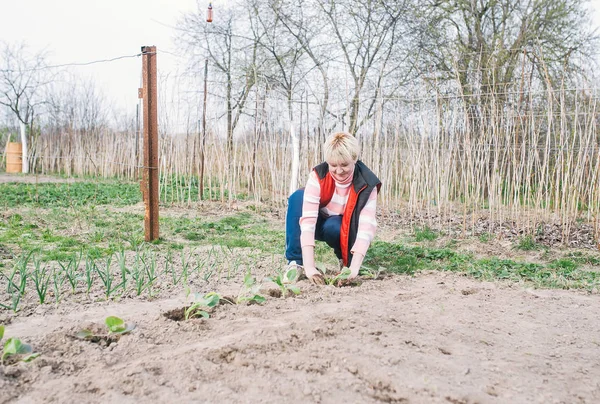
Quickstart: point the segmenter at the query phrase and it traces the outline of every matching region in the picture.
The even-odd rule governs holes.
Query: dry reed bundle
[[[392,210],[402,207],[415,214],[425,211],[432,224],[442,225],[453,215],[461,213],[464,232],[474,227],[476,220],[483,216],[495,224],[511,219],[518,228],[531,230],[545,221],[561,222],[565,238],[575,220],[596,221],[600,207],[600,138],[597,124],[596,99],[580,91],[564,88],[537,93],[529,88],[522,88],[511,95],[519,101],[507,104],[506,97],[487,96],[485,106],[473,111],[470,107],[473,101],[464,95],[411,98],[379,101],[373,120],[362,127],[358,135],[363,149],[362,159],[379,174],[384,184],[380,200],[383,209]],[[269,105],[278,101],[257,98],[255,115],[238,126],[231,156],[216,117],[212,119],[205,141],[204,194],[210,198],[230,202],[240,197],[281,204],[285,202],[290,179],[291,147],[288,131],[276,112],[269,112]],[[142,143],[136,152],[135,133],[120,133],[104,130],[85,133],[70,131],[41,134],[35,146],[35,170],[42,173],[59,173],[138,180],[140,174]],[[168,203],[191,203],[199,199],[198,178],[202,141],[196,130],[188,130],[184,134],[160,133],[161,200]],[[319,162],[325,130],[309,118],[309,109],[319,106],[307,105],[296,124],[301,139],[300,184],[304,183],[311,168]]]

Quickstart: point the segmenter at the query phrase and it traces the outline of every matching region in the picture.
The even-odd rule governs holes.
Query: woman
[[[289,267],[298,267],[303,270],[305,276],[315,284],[325,284],[323,276],[315,266],[314,253],[315,240],[325,241],[333,249],[340,262],[340,267],[350,267],[350,280],[357,276],[367,250],[375,234],[376,228],[376,200],[381,184],[378,178],[358,159],[359,147],[357,139],[349,133],[340,132],[330,135],[324,145],[324,162],[316,166],[310,174],[306,187],[295,192],[290,196],[286,218],[286,255]]]

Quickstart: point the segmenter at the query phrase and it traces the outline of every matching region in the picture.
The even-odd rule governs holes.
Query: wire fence
[[[588,85],[547,88],[525,83],[503,90],[508,83],[492,83],[493,91],[477,91],[466,95],[457,87],[444,84],[434,87],[428,82],[414,84],[402,95],[369,97],[367,93],[358,97],[336,93],[326,99],[330,109],[323,113],[324,100],[319,93],[285,96],[280,91],[267,92],[269,83],[258,80],[254,91],[249,92],[231,108],[226,107],[226,94],[215,89],[208,92],[209,100],[205,111],[195,99],[159,97],[159,162],[161,197],[164,203],[192,203],[205,195],[223,201],[246,199],[283,205],[290,187],[293,146],[290,133],[295,133],[299,139],[300,181],[293,186],[302,186],[313,166],[321,162],[322,144],[328,132],[347,129],[353,122],[362,148],[361,158],[382,178],[381,206],[389,211],[402,207],[415,212],[423,209],[445,215],[458,206],[474,215],[484,213],[494,217],[512,216],[524,222],[533,210],[537,222],[552,217],[568,226],[581,218],[591,221],[598,217],[600,206],[600,135],[598,130],[597,89]],[[32,173],[138,180],[145,166],[142,161],[143,139],[139,129],[120,131],[104,126],[94,129],[80,129],[67,122],[49,122],[33,133],[29,160]],[[43,67],[49,69],[90,65],[140,57],[139,53],[98,60]],[[213,88],[223,84],[223,80],[195,77],[187,72],[170,77],[171,82],[180,79],[206,80]],[[207,113],[207,131],[200,126],[201,112]],[[185,90],[181,93],[202,94],[202,90]],[[350,111],[353,102],[360,103],[354,112]],[[0,150],[0,158],[6,159],[6,153]],[[198,189],[201,181],[207,189]]]

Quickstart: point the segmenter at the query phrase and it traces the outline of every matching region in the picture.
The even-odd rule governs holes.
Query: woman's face
[[[347,181],[350,176],[353,175],[355,161],[344,161],[340,162],[337,161],[333,162],[328,162],[329,170],[330,173],[336,182],[343,182]]]

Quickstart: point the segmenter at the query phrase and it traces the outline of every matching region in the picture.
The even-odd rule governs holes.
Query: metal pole
[[[159,187],[158,146],[157,89],[157,77],[156,46],[145,46],[141,48],[142,52],[142,78],[143,86],[142,90],[143,100],[143,135],[144,157],[143,180],[142,186],[145,204],[145,241],[152,241],[159,238]]]

